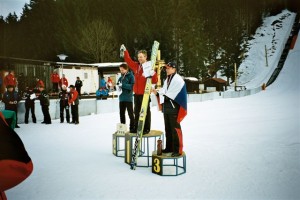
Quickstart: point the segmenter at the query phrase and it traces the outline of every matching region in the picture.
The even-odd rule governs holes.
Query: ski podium
[[[163,154],[163,155],[156,153],[161,151],[161,146],[158,152],[158,138],[160,142],[160,146],[164,139],[164,135],[162,131],[156,130],[151,130],[147,135],[143,135],[145,122],[151,91],[152,93],[152,75],[150,75],[154,73],[148,71],[154,71],[157,62],[157,58],[159,59],[158,63],[158,67],[160,71],[160,57],[158,49],[159,47],[159,42],[155,41],[152,47],[151,57],[150,61],[143,64],[143,74],[146,78],[146,83],[143,95],[142,103],[139,115],[137,129],[136,133],[125,132],[125,142],[124,146],[125,150],[124,155],[125,159],[125,163],[130,165],[130,169],[134,170],[138,167],[152,167],[152,173],[163,176],[177,176],[186,173],[186,155],[184,151],[182,155],[176,157],[169,155]],[[112,149],[115,149],[114,154],[117,154],[118,150],[122,151],[119,147],[116,141]],[[125,53],[120,52],[120,56]],[[114,141],[118,140],[116,136]],[[146,163],[144,162],[146,157]]]
[[[148,134],[144,135],[143,136],[140,141],[139,153],[137,155],[139,158],[139,162],[136,163],[136,167],[151,167],[152,161],[151,161],[154,150],[156,153],[157,147],[157,141],[160,139],[164,140],[164,135],[162,131],[158,130],[151,130]],[[125,135],[125,154],[124,159],[125,163],[130,165],[131,166],[135,144],[135,142],[137,138],[138,137],[136,133],[131,133],[127,132]]]

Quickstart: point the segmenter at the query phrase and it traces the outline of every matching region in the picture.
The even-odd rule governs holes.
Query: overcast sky
[[[19,18],[22,12],[23,6],[24,8],[25,3],[29,3],[31,1],[29,0],[0,0],[0,15],[2,15],[5,19],[9,13],[13,13],[14,12],[16,13]]]

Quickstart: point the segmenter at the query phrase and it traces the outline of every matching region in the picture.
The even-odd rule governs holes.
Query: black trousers
[[[134,119],[133,108],[133,103],[131,102],[119,102],[119,109],[120,117],[120,121],[122,124],[126,124],[126,120],[125,113],[127,108],[128,115],[130,120],[130,130],[133,130],[135,127],[134,123],[135,123]]]
[[[182,146],[182,142],[181,127],[179,123],[177,121],[177,114],[164,114],[165,127],[166,141],[166,145],[165,149],[169,151],[169,152],[180,153],[181,153],[180,146]]]
[[[51,119],[49,111],[49,106],[47,105],[41,105],[43,116],[44,114],[44,122],[47,123],[51,123]]]
[[[136,95],[135,93],[134,98],[134,108],[135,122],[135,126],[137,129],[138,125],[139,117],[142,104],[143,96],[144,95]],[[150,98],[148,104],[146,119],[145,120],[144,130],[149,130],[150,132],[151,128],[151,119],[150,102]]]
[[[57,92],[56,93],[58,92],[58,87],[59,83],[52,83],[53,85],[53,92]]]
[[[71,110],[72,118],[72,122],[77,123],[79,123],[78,105],[71,105]]]
[[[35,124],[36,122],[35,110],[35,106],[34,102],[30,102],[26,103],[25,101],[25,123],[28,123],[29,113],[31,111],[32,120]]]
[[[66,120],[69,124],[70,121],[70,118],[69,105],[65,105],[62,103],[60,103],[60,122],[64,122],[64,111],[66,111]]]
[[[76,87],[76,89],[78,93],[79,96],[81,96],[81,87]]]

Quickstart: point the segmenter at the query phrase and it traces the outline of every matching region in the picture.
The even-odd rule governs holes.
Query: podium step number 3
[[[155,150],[152,154],[152,173],[163,176],[177,176],[186,173],[186,156],[185,152],[181,153],[183,154],[177,157],[171,157],[171,155],[167,155],[163,154],[158,156]]]

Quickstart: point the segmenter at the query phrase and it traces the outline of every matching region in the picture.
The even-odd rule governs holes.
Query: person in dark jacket
[[[81,88],[83,85],[82,80],[81,82],[80,77],[77,77],[77,79],[75,83],[75,87],[77,91],[79,96],[81,96]]]
[[[99,88],[96,92],[96,99],[99,100],[103,99],[107,99],[107,98],[109,95],[109,90],[105,88]]]
[[[135,125],[136,129],[138,126],[139,117],[142,104],[147,77],[145,77],[144,67],[143,67],[147,62],[147,52],[146,50],[142,50],[138,51],[138,62],[133,61],[130,56],[128,51],[124,45],[121,45],[120,51],[124,52],[124,59],[125,61],[133,72],[134,74],[135,82],[133,90],[134,92],[134,103]],[[144,128],[143,134],[146,134],[150,132],[151,128],[151,118],[150,103],[150,99],[149,101],[147,111]],[[158,80],[157,75],[152,69],[149,73],[152,77],[152,84],[156,84]]]
[[[69,104],[68,102],[69,98],[69,92],[68,94],[67,89],[65,85],[63,85],[62,88],[61,92],[59,93],[60,105],[60,123],[63,123],[64,121],[64,111],[66,111],[66,119],[67,123],[70,123],[70,119]]]
[[[75,125],[79,124],[79,113],[78,109],[79,101],[78,92],[76,90],[74,85],[70,85],[70,89],[69,102],[68,100],[69,105],[71,105],[72,122],[70,122],[75,124]]]
[[[119,68],[121,73],[121,77],[118,80],[117,84],[119,89],[121,93],[119,96],[119,105],[120,121],[122,124],[126,124],[126,119],[125,114],[127,108],[128,115],[130,120],[130,127],[129,125],[130,132],[134,132],[136,130],[134,122],[133,105],[133,93],[134,77],[131,71],[129,71],[128,65],[124,64],[121,64]]]
[[[15,128],[21,128],[18,125],[18,119],[17,115],[18,111],[18,103],[21,99],[18,93],[14,90],[14,86],[12,85],[8,85],[7,87],[7,91],[4,93],[2,101],[5,103],[5,110],[10,110],[15,112],[16,116],[16,121]]]
[[[35,108],[35,102],[36,96],[32,89],[31,90],[28,86],[25,91],[23,96],[25,100],[25,124],[28,124],[29,112],[31,111],[32,118],[32,122],[35,123],[36,123]]]
[[[21,73],[18,75],[17,82],[18,92],[20,95],[24,93],[26,89],[26,78],[24,74],[25,73]]]
[[[50,102],[49,100],[49,96],[47,92],[45,90],[44,86],[40,85],[39,88],[40,93],[39,98],[42,111],[43,115],[44,115],[44,119],[41,123],[47,124],[51,124],[51,119],[49,111]]]

